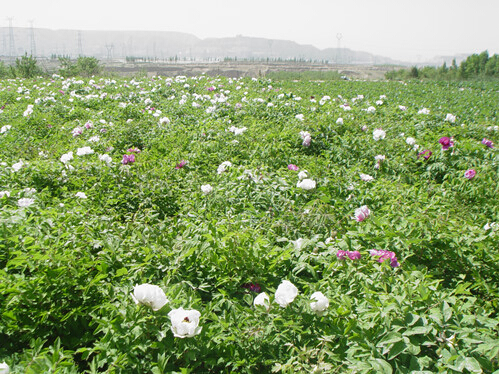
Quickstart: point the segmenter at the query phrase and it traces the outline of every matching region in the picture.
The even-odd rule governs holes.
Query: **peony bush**
[[[498,370],[498,209],[497,105],[499,94],[495,82],[377,82],[345,81],[317,82],[200,76],[69,79],[56,75],[50,78],[0,80],[0,371],[14,373],[150,373],[229,372],[400,373],[454,372],[491,373]]]

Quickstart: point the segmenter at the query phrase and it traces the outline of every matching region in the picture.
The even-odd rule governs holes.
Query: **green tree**
[[[88,77],[99,74],[101,71],[101,67],[99,63],[99,60],[94,57],[86,57],[80,56],[76,61],[72,61],[69,57],[60,57],[59,59],[60,67],[59,72],[62,76],[69,77],[80,76],[84,77]]]
[[[32,55],[28,56],[26,52],[25,55],[20,58],[16,59],[14,71],[14,75],[25,78],[31,78],[44,75],[43,70],[39,67],[36,59]]]

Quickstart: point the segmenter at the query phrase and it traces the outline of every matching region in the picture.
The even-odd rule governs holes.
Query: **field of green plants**
[[[492,82],[320,82],[218,77],[66,78],[56,75],[51,78],[0,80],[0,373],[439,373],[494,373],[499,369],[498,309],[499,305],[499,127],[499,84]]]

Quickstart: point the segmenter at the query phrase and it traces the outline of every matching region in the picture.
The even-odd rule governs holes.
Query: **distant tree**
[[[80,56],[76,61],[72,61],[69,57],[59,57],[59,61],[60,65],[59,74],[66,77],[72,77],[77,76],[88,77],[99,74],[101,71],[101,67],[99,64],[99,60],[94,57],[86,57]]]
[[[413,66],[410,71],[409,73],[409,77],[412,78],[418,78],[419,76],[419,72],[417,67],[415,66]]]
[[[38,76],[44,75],[43,70],[39,67],[36,59],[32,55],[28,56],[26,52],[25,55],[20,58],[17,58],[15,62],[15,67],[11,71],[13,70],[14,75],[24,78],[32,78]]]

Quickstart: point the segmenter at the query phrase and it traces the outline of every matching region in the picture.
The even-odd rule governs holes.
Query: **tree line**
[[[455,80],[478,79],[478,80],[499,79],[499,55],[495,54],[490,57],[488,51],[484,51],[479,54],[474,54],[469,56],[458,65],[454,58],[450,67],[444,62],[441,67],[426,66],[419,68],[415,66],[409,69],[403,69],[391,71],[386,73],[386,78],[395,80],[404,79],[430,79]]]

